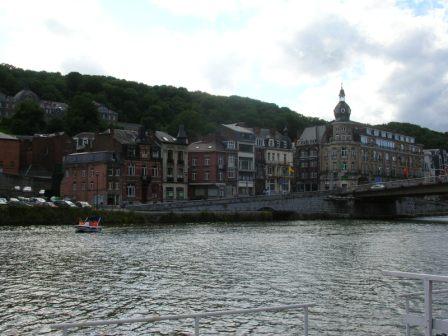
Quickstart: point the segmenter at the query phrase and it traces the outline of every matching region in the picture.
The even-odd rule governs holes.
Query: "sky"
[[[413,123],[440,131],[448,131],[448,1],[349,0],[345,1],[259,0],[73,0],[0,0],[0,63],[8,63],[25,69],[105,75],[141,82],[150,85],[169,85],[221,95],[238,95],[286,106],[304,115],[331,120],[342,82],[345,90],[347,103],[352,107],[351,120],[374,124],[396,121]]]

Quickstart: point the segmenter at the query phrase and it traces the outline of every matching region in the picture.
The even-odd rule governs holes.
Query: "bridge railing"
[[[309,324],[308,320],[309,308],[316,305],[313,303],[307,303],[303,304],[295,304],[279,306],[263,307],[247,309],[220,311],[213,311],[197,313],[176,315],[169,315],[161,316],[157,315],[149,317],[128,319],[102,320],[71,323],[54,324],[49,327],[58,330],[62,330],[63,336],[68,335],[69,330],[87,327],[94,327],[112,325],[132,324],[139,323],[147,323],[171,320],[193,319],[194,323],[194,335],[196,336],[200,335],[199,328],[200,319],[212,317],[231,315],[238,315],[251,314],[259,312],[276,312],[290,310],[295,310],[299,309],[303,311],[303,331],[305,336],[308,336]]]
[[[442,183],[448,183],[448,175],[441,175],[439,176],[433,176],[417,178],[400,180],[396,180],[376,183],[366,184],[360,185],[355,187],[354,190],[355,192],[359,192],[372,190],[372,187],[378,184],[383,185],[385,189],[394,188],[409,187],[413,186],[424,185],[430,185]]]

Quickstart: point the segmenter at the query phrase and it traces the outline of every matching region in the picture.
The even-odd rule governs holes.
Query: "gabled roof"
[[[82,132],[80,133],[79,133],[73,136],[73,138],[83,138],[94,139],[95,137],[95,133],[93,132]]]

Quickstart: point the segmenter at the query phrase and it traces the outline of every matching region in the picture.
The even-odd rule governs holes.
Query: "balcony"
[[[174,182],[174,177],[172,176],[167,176],[166,178],[166,182]]]
[[[184,177],[177,177],[177,182],[180,183],[184,183]]]

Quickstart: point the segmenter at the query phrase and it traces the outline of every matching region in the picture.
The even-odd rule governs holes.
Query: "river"
[[[152,314],[173,314],[297,303],[314,302],[317,306],[310,309],[310,335],[400,335],[404,329],[400,319],[405,303],[397,296],[402,293],[419,290],[423,287],[416,281],[392,280],[381,275],[382,269],[443,274],[448,275],[448,224],[438,222],[329,220],[256,223],[233,223],[187,224],[156,226],[105,227],[102,234],[75,234],[73,227],[57,226],[0,227],[0,334],[56,334],[47,327],[52,323],[93,319],[131,318]],[[201,334],[246,335],[302,335],[302,311],[293,311],[201,320]],[[106,328],[76,330],[74,335],[143,335],[172,335],[182,331],[192,331],[192,320],[128,325]],[[436,297],[436,312],[447,316],[446,297]]]

